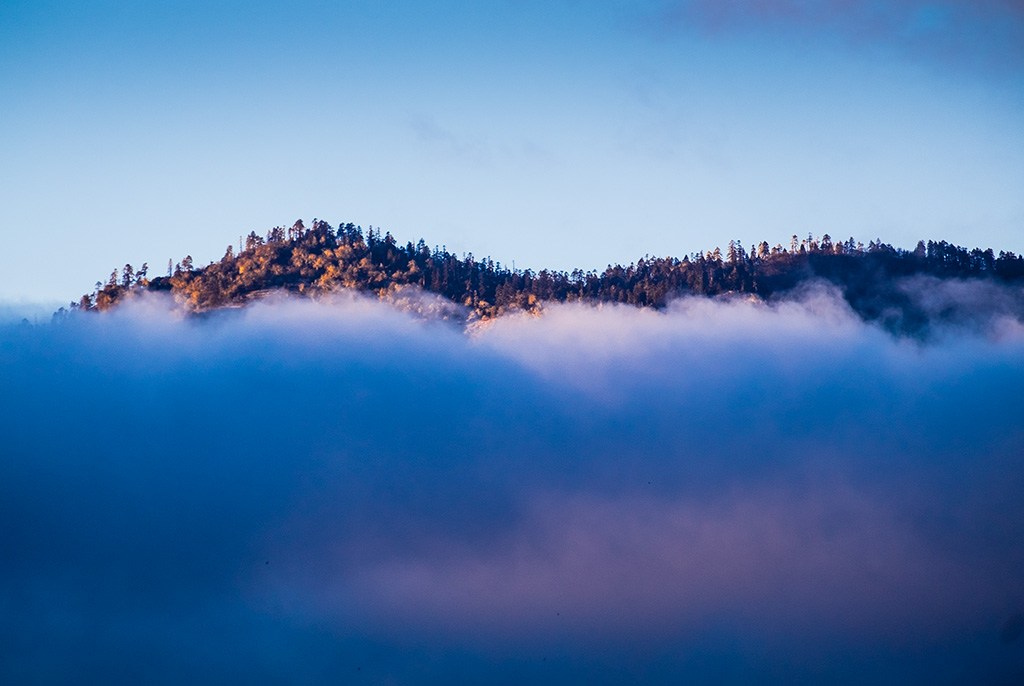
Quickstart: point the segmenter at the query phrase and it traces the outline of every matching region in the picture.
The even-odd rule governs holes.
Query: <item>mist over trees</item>
[[[190,255],[168,267],[167,275],[149,278],[147,264],[136,270],[129,264],[111,273],[107,283],[97,282],[95,291],[72,304],[71,309],[100,310],[111,308],[128,296],[141,291],[170,291],[195,312],[240,305],[275,290],[311,294],[346,288],[384,296],[411,285],[468,307],[472,316],[487,320],[512,311],[534,311],[549,302],[610,302],[658,308],[683,295],[752,294],[769,300],[817,279],[836,285],[851,308],[866,321],[876,321],[895,334],[918,335],[939,312],[927,312],[905,287],[908,278],[919,277],[952,280],[986,280],[996,283],[1024,283],[1024,257],[1011,252],[964,248],[941,241],[920,241],[913,252],[896,248],[877,239],[867,243],[808,235],[804,240],[793,235],[787,248],[762,241],[748,248],[738,241],[730,241],[724,254],[720,248],[676,258],[646,256],[627,266],[610,265],[602,272],[517,269],[469,253],[459,257],[443,247],[429,247],[423,239],[401,245],[391,234],[346,223],[336,228],[316,218],[308,229],[300,218],[289,228],[275,227],[262,236],[253,232],[239,242],[238,253],[230,244],[220,261],[196,268]]]
[[[244,238],[205,268],[187,257],[164,268],[122,266],[54,326],[0,325],[0,415],[6,418],[0,473],[0,609],[0,682],[347,683],[649,683],[1018,683],[1024,670],[1021,646],[1024,459],[1024,280],[1021,257],[929,242],[912,251],[811,237],[785,246],[739,245],[679,259],[650,258],[597,273],[518,270],[352,226],[315,221]],[[436,325],[397,305],[405,298],[489,321],[487,326]]]
[[[935,336],[923,345],[888,335],[850,312],[836,289],[810,289],[768,305],[746,297],[682,297],[662,309],[551,303],[541,316],[502,316],[468,334],[350,291],[323,297],[267,297],[242,308],[185,318],[170,297],[131,297],[101,315],[77,313],[54,326],[0,325],[0,408],[5,434],[0,470],[0,638],[0,683],[605,684],[961,684],[1020,683],[1024,657],[1014,618],[1023,612],[1024,509],[1019,505],[1024,486],[1024,321],[1003,321],[1003,335],[974,335],[985,326]],[[976,302],[1020,291],[978,279],[936,282]]]

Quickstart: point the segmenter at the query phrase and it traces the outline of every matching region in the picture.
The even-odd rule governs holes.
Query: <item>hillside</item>
[[[876,321],[894,333],[915,335],[924,331],[931,320],[967,317],[971,314],[919,296],[921,280],[981,280],[996,284],[1024,285],[1024,258],[1011,252],[963,248],[940,241],[920,242],[914,251],[901,250],[876,240],[866,246],[853,240],[837,241],[827,235],[800,240],[794,235],[788,247],[762,242],[748,249],[731,241],[724,255],[720,249],[676,258],[644,257],[627,266],[611,265],[602,272],[511,269],[488,258],[480,260],[469,254],[460,258],[443,248],[431,248],[423,241],[401,245],[389,234],[347,223],[336,228],[316,219],[308,229],[300,219],[290,228],[274,227],[263,237],[251,232],[237,255],[230,245],[221,261],[195,268],[191,256],[168,268],[168,275],[148,278],[148,264],[136,271],[129,263],[70,307],[82,310],[104,310],[143,290],[171,292],[193,312],[241,305],[274,289],[311,295],[343,288],[385,295],[410,285],[442,296],[470,309],[471,316],[487,319],[512,311],[531,311],[548,302],[615,302],[657,308],[682,295],[754,294],[765,299],[773,299],[814,281],[825,280],[838,288],[853,310],[867,321]],[[1024,303],[1015,297],[999,305],[1015,316],[1024,316]]]

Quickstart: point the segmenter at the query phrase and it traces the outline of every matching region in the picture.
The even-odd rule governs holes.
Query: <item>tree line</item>
[[[863,243],[822,236],[792,237],[788,247],[760,242],[747,249],[738,241],[730,241],[724,254],[719,248],[678,258],[646,256],[627,266],[609,265],[604,271],[512,269],[492,260],[452,254],[444,247],[428,247],[423,239],[400,245],[391,234],[346,223],[336,228],[316,218],[308,228],[300,219],[289,228],[275,227],[262,236],[252,231],[236,251],[229,245],[222,259],[197,269],[190,255],[168,267],[167,275],[150,278],[147,264],[136,270],[129,264],[113,272],[107,282],[71,305],[72,309],[105,310],[138,291],[170,291],[195,311],[241,305],[274,289],[310,294],[342,288],[357,289],[383,295],[410,284],[467,306],[478,318],[492,318],[511,311],[533,311],[546,302],[615,302],[662,308],[670,299],[688,294],[712,296],[727,293],[751,293],[768,299],[816,277],[837,285],[854,310],[867,320],[880,319],[888,309],[912,305],[896,285],[901,276],[930,275],[942,278],[992,279],[1004,282],[1024,281],[1024,257],[1010,252],[964,248],[941,241],[921,241],[912,252],[875,240]],[[899,326],[914,327],[913,315]]]

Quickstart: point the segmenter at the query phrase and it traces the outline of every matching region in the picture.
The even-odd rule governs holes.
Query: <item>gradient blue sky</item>
[[[651,253],[680,255],[737,240],[786,243],[795,232],[882,240],[911,248],[920,237],[1024,252],[1024,3],[1014,0],[881,2],[781,0],[431,2],[14,2],[0,7],[0,228],[0,301],[70,301],[126,262],[148,262],[153,276],[190,252],[201,265],[218,258],[242,234],[312,217],[380,226],[403,241],[419,239],[524,267],[599,268]]]

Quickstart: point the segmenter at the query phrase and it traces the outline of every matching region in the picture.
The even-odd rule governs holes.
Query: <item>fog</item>
[[[574,304],[467,326],[459,309],[409,293],[388,303],[345,294],[317,300],[273,298],[242,309],[185,317],[169,298],[143,297],[115,310],[38,325],[0,324],[0,615],[0,682],[435,683],[567,683],[1018,682],[1024,675],[1024,643],[1013,629],[1024,607],[1024,331],[1013,293],[967,282],[943,287],[908,283],[935,311],[971,313],[937,325],[925,342],[891,335],[855,317],[836,293],[818,286],[786,301],[685,299],[662,311]]]

